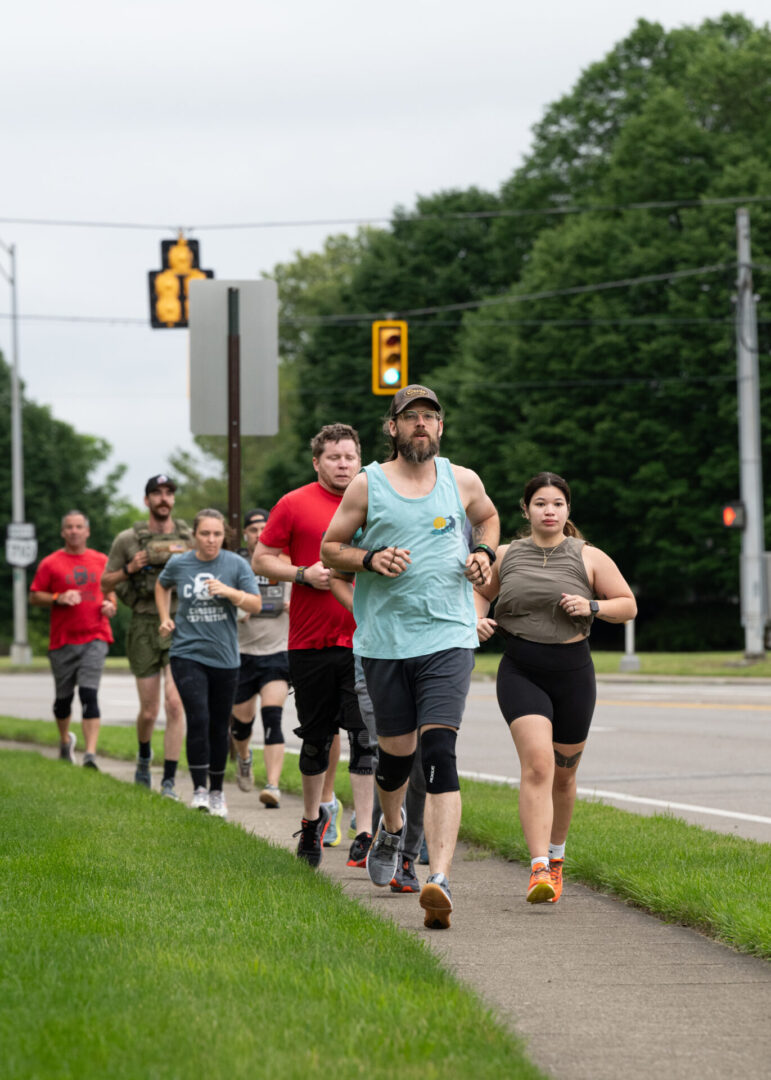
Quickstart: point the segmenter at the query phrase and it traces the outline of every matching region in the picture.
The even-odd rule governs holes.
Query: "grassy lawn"
[[[748,663],[741,652],[728,653],[639,653],[640,667],[639,675],[650,677],[688,676],[693,677],[764,677],[771,678],[771,653],[764,661]],[[618,674],[622,653],[595,651],[593,656],[597,674]],[[32,664],[23,668],[11,664],[9,657],[0,657],[0,674],[51,670],[46,656],[33,657]],[[493,677],[497,671],[500,654],[483,652],[476,655],[475,675]],[[125,657],[107,657],[105,670],[115,672],[129,672],[128,663]]]
[[[643,816],[597,803],[579,800],[571,830],[566,877],[633,903],[669,921],[691,926],[744,952],[771,958],[771,845],[707,830],[667,815]],[[517,815],[518,792],[506,786],[461,780],[464,804],[460,838],[504,859],[529,862]],[[54,723],[0,717],[0,738],[55,744],[58,739]],[[100,737],[100,752],[131,760],[136,752],[134,728],[103,727]],[[287,755],[281,788],[299,795],[301,787],[297,756]],[[335,791],[347,806],[352,805],[348,771],[339,771]],[[265,777],[261,752],[254,750],[255,779],[261,784]],[[160,735],[154,737],[155,761],[161,760],[162,744]],[[82,747],[80,724],[73,725]],[[228,777],[233,779],[232,764],[228,765]]]
[[[4,1080],[60,1078],[142,1080],[275,1077],[290,1080],[329,1073],[337,1078],[537,1078],[543,1075],[527,1061],[518,1042],[467,988],[461,986],[424,944],[345,896],[341,888],[285,852],[224,823],[146,794],[107,776],[68,768],[31,754],[0,751],[0,894],[2,898],[0,996],[0,1057]]]
[[[752,677],[771,678],[771,653],[764,661],[747,663],[742,653],[717,653],[639,653],[640,669],[638,676],[647,677],[670,677],[674,676],[739,678]],[[622,652],[592,651],[597,675],[618,674]],[[498,654],[477,652],[475,670],[477,676],[495,676],[500,658]]]

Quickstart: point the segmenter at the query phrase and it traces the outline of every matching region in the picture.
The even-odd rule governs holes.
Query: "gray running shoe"
[[[141,757],[138,753],[136,761],[136,768],[134,780],[135,783],[151,789],[151,770],[150,768],[153,757],[152,750],[149,758]]]
[[[210,794],[207,788],[202,786],[195,788],[191,803],[191,808],[197,810],[209,813],[210,807]]]
[[[247,759],[243,759],[237,752],[235,756],[236,768],[236,778],[239,789],[245,792],[251,791],[254,785],[252,766],[253,757],[251,748]]]
[[[328,847],[334,847],[340,844],[342,837],[341,827],[342,805],[339,799],[335,796],[333,805],[330,813],[329,824],[323,840],[323,846]],[[331,809],[327,806],[328,811]]]
[[[74,732],[70,731],[68,734],[66,743],[60,743],[60,749],[59,754],[60,760],[66,761],[69,763],[74,764],[73,752],[76,746],[76,736]]]
[[[212,816],[216,816],[225,819],[227,818],[227,806],[225,800],[223,790],[209,790],[209,812]]]
[[[95,754],[91,753],[85,753],[82,760],[82,766],[88,768],[99,771]]]
[[[406,822],[406,815],[402,809],[403,826],[399,833],[389,833],[384,827],[384,816],[381,815],[376,835],[367,854],[366,867],[370,879],[376,886],[384,887],[390,884],[396,873],[399,859],[399,848]]]
[[[170,778],[162,780],[161,789],[161,796],[176,801],[180,801],[179,795],[177,793],[175,787],[175,781]]]
[[[425,910],[424,924],[426,928],[437,929],[446,929],[450,927],[450,915],[453,909],[451,895],[448,880],[444,874],[438,873],[430,876],[421,891],[419,899],[420,906]]]
[[[276,785],[266,784],[259,796],[259,800],[265,805],[266,809],[276,808],[280,808],[280,799],[281,795],[280,790]]]

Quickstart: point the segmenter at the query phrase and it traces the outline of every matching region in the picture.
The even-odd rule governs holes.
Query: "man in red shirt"
[[[273,580],[293,582],[289,614],[289,665],[300,725],[294,732],[303,739],[300,757],[304,806],[297,856],[318,867],[329,815],[319,806],[333,738],[340,726],[347,730],[350,744],[349,768],[356,816],[359,823],[371,821],[373,793],[373,760],[367,731],[361,717],[355,690],[352,640],[355,624],[352,615],[337,602],[329,587],[329,572],[320,561],[321,539],[341,500],[343,493],[361,466],[360,444],[356,431],[346,424],[329,424],[310,441],[317,481],[289,492],[273,508],[255,549],[252,565],[255,572]],[[290,564],[279,557],[284,548],[289,552]]]
[[[83,766],[97,769],[96,750],[100,721],[97,694],[108,646],[113,640],[109,619],[116,615],[117,605],[115,594],[104,596],[99,583],[108,557],[86,546],[90,533],[88,518],[80,511],[72,510],[63,516],[61,532],[65,547],[42,559],[30,587],[30,604],[51,607],[49,658],[55,682],[55,700],[53,708],[61,739],[60,758],[72,763],[76,737],[70,730],[71,706],[77,684],[82,710],[82,724],[85,743]]]

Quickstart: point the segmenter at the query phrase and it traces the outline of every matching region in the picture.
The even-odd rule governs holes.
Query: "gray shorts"
[[[436,724],[458,729],[461,723],[475,660],[473,649],[453,648],[447,650],[400,660],[362,658],[362,664],[375,715],[377,734],[386,737],[406,734],[428,724]]]
[[[48,654],[54,678],[57,698],[64,698],[73,694],[76,686],[98,689],[108,649],[108,643],[99,639],[80,644],[69,644],[54,650],[50,650]]]

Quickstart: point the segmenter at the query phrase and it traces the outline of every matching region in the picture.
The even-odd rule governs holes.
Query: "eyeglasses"
[[[425,422],[440,420],[440,414],[435,411],[424,411],[420,412],[416,410],[405,410],[399,415],[409,422],[417,422],[419,419]]]

